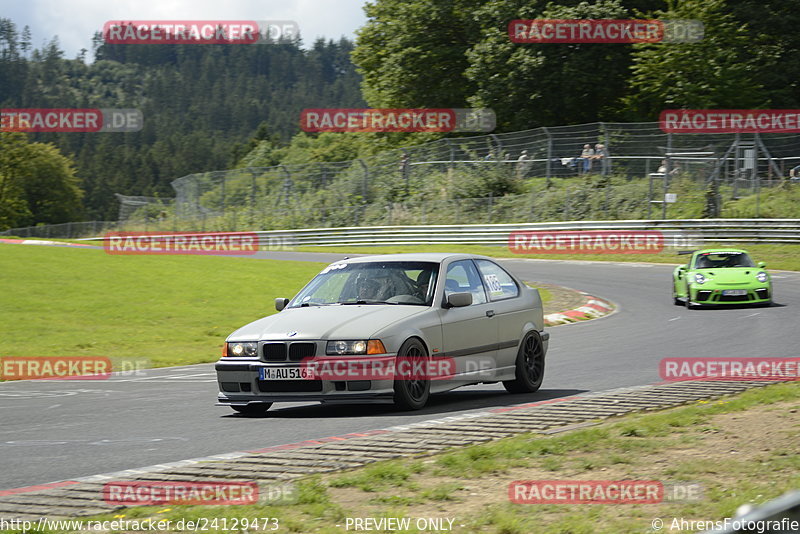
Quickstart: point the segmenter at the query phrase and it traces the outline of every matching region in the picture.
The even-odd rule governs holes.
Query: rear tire
[[[520,346],[516,361],[516,379],[502,382],[505,388],[509,393],[517,394],[520,393],[531,393],[537,391],[540,387],[543,381],[544,376],[545,360],[542,342],[538,332],[533,331],[527,334]]]
[[[272,403],[251,403],[244,406],[230,406],[233,410],[244,415],[253,416],[257,416],[266,414],[266,413],[272,405]]]
[[[430,380],[404,379],[394,380],[394,402],[396,407],[402,410],[419,410],[425,406],[430,395]],[[398,352],[398,357],[407,358],[411,360],[418,359],[428,359],[427,351],[421,341],[415,338],[411,338],[404,343]]]

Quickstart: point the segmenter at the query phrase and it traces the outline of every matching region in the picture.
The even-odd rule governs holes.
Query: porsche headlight
[[[768,274],[762,271],[757,273],[756,277],[759,282],[764,283],[768,280]]]
[[[228,344],[228,355],[235,357],[257,357],[258,353],[258,342],[233,342]]]
[[[694,276],[695,278],[694,282],[700,285],[704,284],[706,281],[705,275],[698,273],[697,272]]]

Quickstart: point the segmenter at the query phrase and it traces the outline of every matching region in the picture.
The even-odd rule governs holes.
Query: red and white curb
[[[545,315],[544,320],[545,326],[554,326],[603,317],[615,311],[615,306],[609,301],[581,292],[580,293],[586,298],[586,302],[582,306],[569,310]]]
[[[75,243],[61,242],[46,240],[13,239],[0,238],[0,243],[14,244],[33,245],[43,245],[54,246],[52,245],[63,246],[88,247],[91,245],[77,244]]]

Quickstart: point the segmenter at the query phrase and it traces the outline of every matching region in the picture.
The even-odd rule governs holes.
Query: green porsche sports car
[[[676,267],[673,272],[673,285],[672,294],[675,305],[684,305],[688,308],[704,305],[749,304],[770,305],[772,300],[772,287],[770,275],[764,270],[766,264],[762,262],[754,263],[746,251],[738,249],[706,249],[694,251],[683,251],[678,254],[689,254],[690,258],[687,264]]]

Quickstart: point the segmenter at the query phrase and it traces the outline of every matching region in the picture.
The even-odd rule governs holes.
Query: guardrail
[[[463,225],[346,227],[261,231],[257,231],[261,248],[269,249],[304,246],[424,245],[457,244],[466,245],[506,245],[511,231],[607,230],[659,230],[665,235],[665,246],[686,247],[707,243],[767,243],[800,244],[800,219],[694,219],[674,220],[663,220],[577,221],[571,222]],[[103,237],[84,238],[85,241],[102,240]]]

